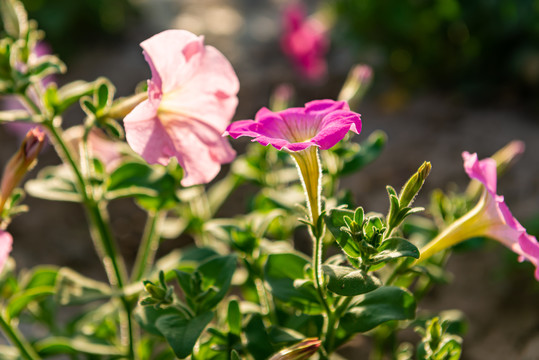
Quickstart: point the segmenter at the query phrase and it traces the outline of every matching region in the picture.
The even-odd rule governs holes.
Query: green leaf
[[[58,273],[58,268],[51,266],[38,266],[33,268],[31,272],[27,274],[25,274],[24,278],[20,280],[21,286],[25,289],[29,289],[42,286],[55,286],[56,281]]]
[[[419,251],[416,246],[406,239],[395,237],[384,240],[378,249],[380,251],[369,259],[372,264],[376,264],[387,261],[402,257],[410,257],[418,259],[420,255]]]
[[[352,238],[347,232],[341,230],[342,226],[346,226],[345,216],[351,219],[355,217],[354,211],[345,209],[331,209],[327,215],[324,219],[328,228],[336,240],[339,245],[346,254],[348,256],[355,259],[359,258],[361,254],[359,246]]]
[[[191,354],[196,343],[205,328],[213,318],[214,314],[210,310],[191,319],[187,319],[181,315],[173,314],[160,316],[156,321],[155,326],[165,338],[173,350],[177,357],[182,359],[187,357]]]
[[[38,81],[51,74],[64,73],[66,72],[66,66],[57,56],[51,55],[45,55],[37,58],[28,71],[31,75],[31,81]]]
[[[217,292],[209,292],[206,296],[199,300],[199,310],[204,311],[209,310],[216,306],[225,296],[230,286],[233,275],[236,269],[236,264],[237,260],[235,255],[227,255],[212,258],[200,265],[197,270],[202,276],[202,290],[204,291],[214,287],[218,289]]]
[[[147,209],[157,210],[172,207],[176,205],[178,200],[176,194],[177,184],[175,178],[166,172],[166,168],[161,166],[150,166],[146,164],[135,162],[121,164],[110,176],[107,194],[107,199],[112,199],[126,197],[136,197],[140,204]]]
[[[241,359],[237,351],[233,349],[230,354],[230,360],[241,360]]]
[[[264,268],[265,278],[271,288],[274,297],[299,309],[308,314],[319,314],[324,311],[320,304],[313,286],[304,286],[298,287],[294,285],[296,280],[305,280],[304,268],[311,263],[304,257],[294,253],[280,253],[278,254],[269,254]]]
[[[348,267],[335,265],[323,265],[323,270],[325,274],[329,276],[329,281],[327,285],[328,289],[339,295],[350,296],[354,296],[370,292],[376,289],[382,285],[381,281],[378,278],[363,271]]]
[[[245,330],[245,334],[247,338],[247,348],[255,360],[266,360],[272,354],[277,350],[271,345],[271,339],[266,330],[264,323],[260,314],[253,314],[251,318],[247,324]]]
[[[26,181],[25,190],[31,195],[35,197],[49,200],[75,202],[81,202],[82,200],[78,192],[74,182],[73,175],[70,169],[61,165],[56,166],[50,166],[45,168],[40,171],[35,179]]]
[[[97,86],[96,92],[94,96],[96,101],[95,102],[99,110],[103,109],[111,106],[113,98],[115,91],[114,86],[106,78]]]
[[[16,121],[33,122],[39,122],[39,117],[37,116],[32,116],[28,111],[22,110],[7,110],[5,111],[0,111],[0,123],[3,122],[12,122]]]
[[[56,105],[56,110],[58,113],[62,113],[71,105],[79,101],[82,97],[87,96],[92,94],[96,85],[97,81],[93,82],[88,82],[80,80],[69,83],[59,88],[57,94],[58,98],[58,102]]]
[[[193,280],[193,275],[190,273],[176,269],[173,271],[175,271],[176,277],[186,297],[192,297],[196,296],[195,291]]]
[[[231,299],[228,305],[227,322],[231,333],[240,336],[242,327],[242,315],[240,310],[239,303],[236,299]]]
[[[341,319],[340,323],[343,329],[349,334],[368,331],[385,322],[395,320],[413,319],[415,315],[416,303],[412,294],[407,290],[396,287],[391,287],[384,286],[366,294],[360,295],[353,306]]]
[[[154,335],[163,336],[159,329],[156,327],[156,323],[159,317],[167,315],[173,315],[179,317],[185,317],[185,315],[178,309],[174,307],[158,308],[151,306],[142,306],[140,305],[135,308],[134,315],[135,319],[144,330]]]
[[[21,292],[14,295],[10,298],[7,307],[7,313],[10,318],[14,318],[18,317],[20,313],[25,309],[28,304],[34,301],[39,300],[47,296],[55,294],[55,288],[51,286],[37,286]]]
[[[34,347],[40,356],[50,356],[58,354],[86,354],[104,356],[125,356],[126,352],[115,346],[104,344],[88,338],[82,337],[69,338],[61,337],[49,337],[34,343]]]

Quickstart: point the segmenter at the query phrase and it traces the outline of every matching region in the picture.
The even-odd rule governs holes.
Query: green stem
[[[75,177],[75,184],[84,204],[90,225],[90,230],[96,250],[101,259],[108,277],[111,285],[115,286],[121,291],[125,285],[127,277],[123,261],[119,253],[111,230],[105,203],[94,201],[91,187],[87,182],[82,173],[70,150],[64,140],[61,127],[56,124],[60,123],[60,117],[52,119],[48,118],[43,124],[50,133],[50,137],[56,151],[64,163],[69,165]],[[135,350],[134,337],[134,326],[131,319],[131,305],[123,295],[121,300],[127,319],[121,324],[121,328],[128,333],[123,338],[127,339],[129,351],[128,358],[134,359]],[[38,115],[43,112],[28,95],[23,95],[23,98],[29,107]]]
[[[0,327],[3,331],[6,336],[15,347],[17,347],[22,357],[28,360],[36,360],[41,359],[37,353],[16,327],[12,327],[4,317],[0,315]]]
[[[160,238],[160,232],[159,230],[166,215],[166,212],[161,210],[157,211],[153,210],[148,212],[148,216],[143,236],[137,255],[131,277],[132,281],[139,281],[146,273],[149,267],[153,264],[157,250],[158,250]]]
[[[54,125],[54,121],[48,121],[44,123],[50,133],[52,142],[56,150],[63,162],[69,165],[75,177],[75,184],[84,204],[89,222],[91,235],[97,252],[100,257],[108,277],[110,284],[121,290],[125,286],[127,277],[123,261],[119,253],[110,227],[105,203],[94,201],[91,189],[79,168],[79,167],[66,143],[64,142],[61,128]],[[121,299],[127,318],[121,326],[122,330],[128,334],[124,336],[127,340],[129,351],[129,358],[134,358],[134,330],[130,315],[131,311],[131,307],[128,301],[123,297]]]
[[[296,162],[306,197],[311,224],[309,230],[313,243],[312,263],[315,287],[321,303],[324,308],[326,315],[324,319],[324,327],[323,334],[326,335],[329,330],[330,320],[334,315],[328,303],[322,286],[323,282],[322,274],[323,229],[319,229],[318,223],[321,211],[321,186],[322,174],[318,150],[316,147],[311,147],[304,150],[290,153]],[[327,354],[320,352],[321,359],[326,358]]]

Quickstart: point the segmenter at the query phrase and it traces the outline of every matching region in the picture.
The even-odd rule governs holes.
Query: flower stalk
[[[12,344],[17,347],[20,353],[21,357],[27,360],[37,360],[41,359],[40,357],[23,335],[17,328],[12,326],[4,317],[3,315],[0,315],[0,327],[3,331],[3,332]]]

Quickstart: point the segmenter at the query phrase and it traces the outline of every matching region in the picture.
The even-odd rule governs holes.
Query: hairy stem
[[[166,216],[166,211],[149,211],[141,243],[137,255],[131,278],[133,282],[141,280],[153,263],[159,246],[160,236],[160,232],[159,230]]]
[[[41,359],[40,357],[28,341],[24,337],[17,328],[12,326],[3,316],[0,316],[0,327],[5,335],[9,340],[19,351],[22,358],[29,360],[36,360]]]

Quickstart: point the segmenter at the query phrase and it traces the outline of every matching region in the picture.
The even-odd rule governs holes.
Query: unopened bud
[[[148,98],[148,92],[143,92],[127,97],[123,97],[116,100],[112,105],[107,115],[112,118],[117,119],[122,119],[134,109],[140,103]]]
[[[37,127],[30,130],[26,135],[19,149],[8,162],[5,168],[0,185],[0,211],[2,210],[5,203],[11,194],[13,190],[20,182],[26,173],[35,165],[38,155],[44,144],[45,138],[45,133]]]
[[[359,104],[370,85],[372,81],[373,73],[372,68],[367,65],[361,64],[355,66],[351,69],[345,82],[340,92],[338,99],[342,100],[355,105]]]
[[[157,300],[164,300],[167,294],[166,290],[163,289],[153,284],[152,282],[148,281],[144,281],[144,287],[147,293],[148,292],[151,296],[151,297]]]
[[[284,349],[272,356],[269,360],[304,360],[309,358],[316,353],[321,344],[321,340],[314,338],[308,338],[290,347]]]
[[[293,87],[289,84],[280,84],[273,92],[270,98],[270,107],[272,111],[281,111],[288,108],[291,104],[293,100],[295,91]]]
[[[415,197],[418,193],[423,185],[427,176],[429,175],[431,168],[431,162],[424,162],[420,167],[416,173],[412,176],[404,186],[401,191],[399,198],[400,209],[411,205]]]

